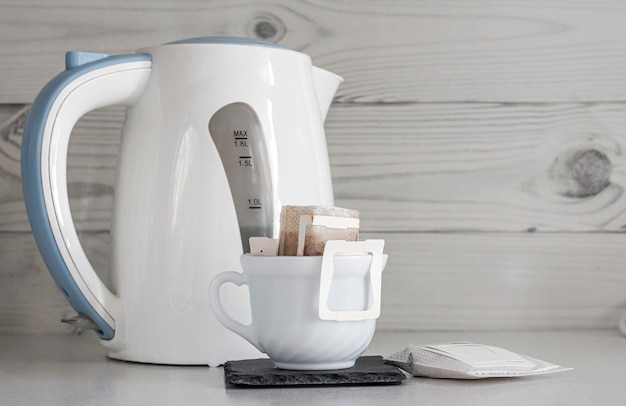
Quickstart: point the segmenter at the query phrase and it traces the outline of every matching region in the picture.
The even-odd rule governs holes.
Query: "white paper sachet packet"
[[[449,343],[421,346],[412,345],[385,358],[386,362],[396,366],[415,376],[435,378],[468,379],[474,379],[504,377],[515,377],[544,374],[565,371],[573,369],[553,364],[497,347],[466,342],[454,342]]]

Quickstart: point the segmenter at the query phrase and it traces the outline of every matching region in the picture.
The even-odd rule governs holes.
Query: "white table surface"
[[[367,405],[527,405],[626,405],[626,338],[616,330],[579,330],[573,331],[505,332],[378,332],[365,355],[388,355],[412,343],[423,344],[459,340],[494,345],[560,365],[574,367],[572,371],[531,377],[464,381],[408,377],[401,385],[373,386],[243,389],[224,386],[223,368],[145,365],[111,360],[105,357],[105,351],[92,333],[79,336],[0,336],[0,404],[5,405],[256,405],[272,404]]]

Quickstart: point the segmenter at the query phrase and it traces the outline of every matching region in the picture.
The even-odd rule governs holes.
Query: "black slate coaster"
[[[225,383],[229,385],[253,387],[311,386],[326,385],[380,385],[399,384],[407,378],[404,373],[396,367],[385,363],[381,356],[365,356],[357,359],[354,367],[346,369],[336,370],[302,371],[277,369],[270,359],[257,359],[226,362],[224,366],[225,378]]]

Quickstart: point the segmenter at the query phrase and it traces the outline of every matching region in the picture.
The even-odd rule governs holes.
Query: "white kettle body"
[[[137,54],[116,56],[85,53],[67,53],[68,69],[50,82],[35,99],[25,130],[22,151],[23,186],[29,218],[38,247],[54,279],[82,319],[91,322],[112,358],[149,363],[218,365],[228,360],[259,357],[260,353],[245,340],[223,327],[211,313],[206,290],[214,276],[226,270],[240,270],[239,255],[248,251],[249,236],[277,237],[281,205],[333,205],[333,195],[323,121],[341,77],[313,66],[307,55],[263,42],[227,37],[211,37],[186,40],[139,50]],[[111,286],[105,286],[94,271],[80,245],[72,220],[67,194],[66,159],[70,133],[78,119],[88,111],[114,104],[128,105],[122,137],[116,180],[112,223]],[[245,289],[223,289],[221,296],[225,309],[236,319],[246,319],[250,313]]]

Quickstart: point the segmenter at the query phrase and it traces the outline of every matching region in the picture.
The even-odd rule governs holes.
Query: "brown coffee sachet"
[[[335,240],[358,241],[359,235],[359,212],[355,210],[336,207],[318,206],[284,206],[281,215],[281,225],[279,241],[278,255],[287,256],[309,256],[322,255],[327,240]]]

